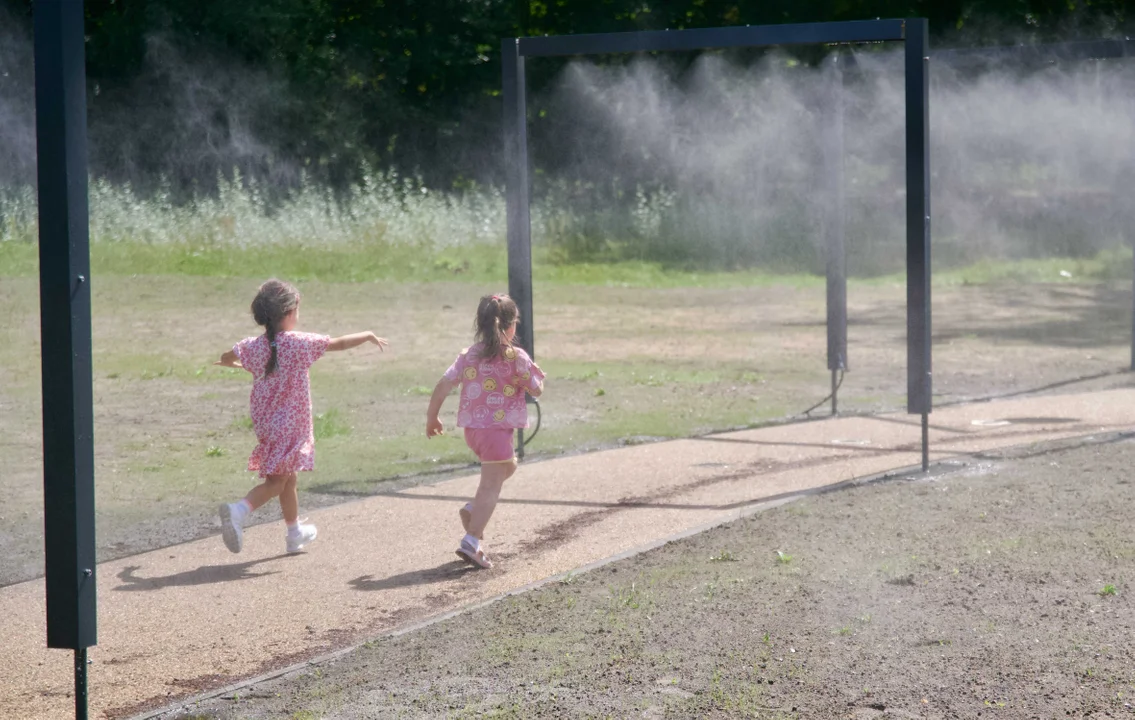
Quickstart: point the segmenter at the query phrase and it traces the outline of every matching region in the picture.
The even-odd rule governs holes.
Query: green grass
[[[381,492],[392,478],[470,468],[473,458],[453,426],[454,399],[443,408],[448,435],[428,441],[422,429],[424,406],[438,376],[470,337],[471,308],[486,290],[505,286],[504,248],[490,242],[398,244],[378,237],[320,244],[293,241],[268,244],[104,241],[92,244],[94,365],[100,534],[111,532],[111,524],[145,516],[135,508],[147,505],[153,518],[177,514],[243,493],[249,480],[243,464],[255,442],[248,414],[248,373],[211,365],[236,339],[260,332],[247,315],[254,284],[273,273],[296,281],[305,295],[301,329],[337,334],[371,328],[393,342],[386,354],[367,348],[329,355],[311,370],[318,470],[302,487],[350,497]],[[535,297],[538,360],[550,376],[543,428],[528,453],[542,457],[766,424],[798,413],[827,395],[830,379],[823,360],[823,277],[758,272],[704,273],[669,269],[655,263],[553,265],[537,247]],[[28,241],[0,241],[0,404],[14,409],[0,417],[0,432],[16,439],[0,489],[32,508],[40,452],[37,247]],[[988,263],[935,276],[947,291],[935,297],[965,296],[967,284],[1026,281],[1082,283],[1128,271],[1131,254],[1113,253],[1090,259]],[[857,330],[856,377],[877,377],[890,360],[865,358],[874,342],[902,336],[902,277],[851,281],[872,321]],[[885,383],[862,387],[849,383],[841,393],[841,407],[901,408],[901,385],[892,393]],[[965,346],[984,342],[977,334]],[[1101,338],[1116,335],[1102,326]]]
[[[934,272],[934,285],[981,285],[1001,283],[1076,283],[1118,280],[1130,280],[1132,273],[1132,254],[1130,249],[1104,250],[1093,257],[1077,258],[1052,258],[1009,260],[985,260],[963,267]]]
[[[327,245],[279,244],[260,246],[204,246],[185,243],[155,244],[120,242],[116,243],[92,243],[91,248],[92,276],[107,275],[171,275],[227,278],[232,277],[285,277],[297,283],[313,280],[336,282],[371,282],[376,280],[429,281],[452,279],[482,282],[498,282],[504,279],[506,263],[504,249],[493,246],[469,246],[442,250],[384,243]],[[33,243],[0,242],[0,276],[27,277],[38,272],[38,248]]]
[[[175,275],[226,278],[279,276],[298,283],[314,280],[329,282],[372,282],[380,279],[404,282],[453,281],[505,284],[507,259],[503,245],[485,244],[438,249],[428,246],[393,245],[384,243],[323,245],[315,244],[277,244],[251,247],[201,246],[186,243],[156,244],[123,242],[91,244],[91,275]],[[757,271],[723,272],[696,272],[668,269],[659,263],[639,262],[557,265],[545,261],[546,253],[537,247],[534,251],[534,282],[568,285],[669,288],[681,287],[812,286],[824,283],[823,277],[803,274],[791,275]],[[33,277],[38,271],[38,246],[28,242],[0,242],[0,277]]]
[[[331,409],[321,413],[316,413],[313,417],[313,427],[314,437],[319,440],[350,434],[352,428],[342,417],[340,412],[336,409]]]
[[[724,550],[709,558],[711,562],[737,562],[738,558],[732,552]]]
[[[458,281],[497,284],[506,283],[507,256],[503,245],[497,243],[437,248],[427,245],[402,245],[383,242],[327,244],[277,244],[258,246],[197,245],[187,243],[153,244],[127,241],[91,244],[92,275],[181,275],[222,278],[279,276],[300,283],[315,280],[327,282],[370,282],[381,280],[408,282]],[[712,272],[675,269],[656,262],[637,262],[557,264],[548,261],[548,252],[538,245],[534,250],[534,282],[540,284],[664,289],[686,287],[715,288],[785,286],[798,288],[821,287],[825,281],[821,275],[753,270]],[[932,279],[935,286],[1004,284],[1009,283],[1079,283],[1130,279],[1131,250],[1104,251],[1093,257],[1007,260],[985,260],[964,267],[936,270]],[[31,277],[38,272],[38,247],[32,242],[0,242],[0,277]],[[902,274],[849,279],[850,287],[906,283]]]

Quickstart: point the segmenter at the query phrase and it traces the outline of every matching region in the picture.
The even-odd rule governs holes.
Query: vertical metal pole
[[[74,650],[74,660],[75,664],[74,671],[75,715],[76,720],[87,720],[88,716],[87,706],[88,702],[88,682],[87,678],[88,664],[88,652],[86,648]]]
[[[823,171],[827,187],[823,225],[826,243],[827,339],[827,360],[832,379],[832,416],[838,413],[837,372],[847,370],[847,297],[845,231],[844,136],[843,82],[839,55],[837,50],[827,60],[827,86],[830,90],[825,99],[826,121],[823,130]]]
[[[1133,252],[1132,279],[1133,277],[1132,296],[1132,330],[1130,339],[1131,341],[1131,356],[1130,369],[1135,372],[1135,232],[1131,236],[1131,244]]]
[[[928,50],[927,21],[923,19],[907,19],[905,23],[906,164],[907,207],[907,300],[908,332],[908,412],[922,414],[930,411],[931,331],[930,318],[930,242],[928,92]]]
[[[929,435],[928,414],[924,412],[921,416],[922,459],[922,472],[928,472],[929,468]]]
[[[535,359],[532,278],[530,204],[528,167],[525,66],[524,57],[520,55],[518,38],[502,40],[503,120],[506,178],[506,202],[509,293],[518,306],[522,318],[516,334],[519,344]],[[522,459],[524,454],[523,432],[518,430],[517,453]]]
[[[75,717],[87,718],[87,648],[97,643],[92,382],[85,72],[84,8],[81,0],[39,0],[34,7],[34,41],[38,174],[40,290],[45,514],[45,574],[48,647],[75,650]]]
[[[925,18],[905,20],[906,167],[907,203],[907,296],[908,356],[908,412],[925,416],[932,410],[931,366],[930,205],[928,67],[928,23]],[[923,433],[924,469],[928,469],[928,435]]]

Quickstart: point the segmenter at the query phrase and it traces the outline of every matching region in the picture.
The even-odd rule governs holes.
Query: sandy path
[[[311,514],[322,534],[307,554],[283,556],[282,529],[270,524],[248,529],[243,554],[233,557],[215,537],[99,565],[100,644],[91,651],[91,717],[121,717],[365,639],[410,622],[461,607],[691,528],[735,517],[743,507],[774,496],[917,464],[920,460],[918,417],[898,415],[869,418],[842,418],[619,449],[530,464],[509,482],[485,545],[499,565],[491,572],[467,572],[452,553],[460,534],[456,508],[476,487],[472,476],[323,509]],[[932,460],[989,449],[1135,427],[1135,389],[1103,392],[1013,400],[947,408],[931,415]],[[0,651],[0,715],[24,718],[57,718],[71,716],[71,652],[46,650],[42,580],[0,588],[4,644]]]

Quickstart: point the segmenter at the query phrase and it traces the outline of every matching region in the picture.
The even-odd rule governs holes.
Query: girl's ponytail
[[[270,322],[266,329],[266,335],[270,348],[270,355],[265,368],[265,376],[273,373],[278,367],[278,353],[276,339],[277,331],[275,326],[275,322]]]
[[[492,295],[482,297],[479,302],[474,324],[476,341],[482,344],[481,357],[487,360],[492,360],[501,356],[505,348],[511,344],[506,341],[505,331],[517,321],[519,313],[515,303],[508,295]]]
[[[290,313],[297,308],[301,297],[298,291],[292,286],[282,281],[273,279],[266,282],[261,286],[251,305],[251,310],[255,321],[260,325],[265,327],[265,334],[270,347],[270,355],[265,367],[265,375],[271,374],[278,369],[278,350],[276,341],[279,323]]]

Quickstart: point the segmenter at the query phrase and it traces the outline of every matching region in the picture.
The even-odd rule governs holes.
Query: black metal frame
[[[75,717],[87,718],[87,648],[97,643],[93,426],[88,205],[84,3],[80,0],[39,0],[34,7],[34,38],[38,179],[45,517],[45,562],[48,647],[74,649]]]
[[[523,321],[517,333],[520,344],[535,358],[532,289],[530,194],[528,168],[525,57],[701,50],[719,48],[904,41],[906,94],[908,413],[922,415],[923,469],[928,469],[928,416],[932,408],[931,361],[929,151],[928,128],[928,21],[921,18],[907,19],[736,27],[502,39],[502,64],[509,270],[509,293],[518,304]],[[828,242],[828,362],[833,374],[833,413],[835,408],[835,373],[846,368],[846,283],[844,270],[842,201],[831,208],[825,225]],[[826,155],[842,154],[842,133],[826,133]],[[842,187],[829,189],[842,199]],[[523,455],[523,441],[520,437],[519,452]]]
[[[825,80],[832,92],[828,95],[836,100],[824,106],[823,145],[825,213],[823,219],[823,231],[826,253],[827,366],[832,376],[831,407],[832,416],[838,414],[838,389],[837,374],[850,370],[847,347],[847,296],[845,230],[845,212],[846,200],[844,178],[844,107],[842,99],[843,74],[841,64],[842,58],[837,51],[829,55],[825,62]]]
[[[836,101],[826,110],[830,113],[825,126],[825,173],[829,212],[825,219],[825,233],[827,260],[828,316],[828,366],[832,373],[831,409],[834,416],[838,403],[836,373],[847,369],[846,257],[843,221],[844,214],[843,149],[844,134],[842,93],[835,92]],[[1135,57],[1135,40],[1097,40],[1048,44],[949,49],[936,51],[931,56],[933,60],[957,68],[973,67],[1010,60],[1023,65],[1041,65],[1055,63]],[[838,88],[842,83],[841,65],[845,59],[834,53],[828,59],[832,84]],[[1132,328],[1130,338],[1130,369],[1135,371],[1135,282],[1133,282],[1132,305]],[[1135,232],[1129,239],[1133,249],[1132,275],[1135,280]]]
[[[1070,61],[1096,59],[1111,59],[1135,56],[1135,41],[1127,40],[1096,40],[1032,45],[1021,45],[947,49],[935,51],[932,55],[932,60],[956,66],[1011,60],[1015,62],[1042,64]]]
[[[836,372],[847,370],[846,254],[843,222],[844,218],[843,144],[844,137],[842,92],[831,93],[836,99],[827,110],[829,114],[825,127],[825,192],[829,201],[825,224],[825,244],[827,255],[828,321],[828,365],[833,377],[831,400],[832,414],[837,412],[837,397]],[[1049,44],[950,49],[932,52],[931,59],[956,68],[973,67],[1010,60],[1021,64],[1038,65],[1067,62],[1135,57],[1135,40],[1098,40]],[[838,88],[842,85],[842,66],[846,59],[835,52],[827,59],[831,83]],[[1132,295],[1131,370],[1135,370],[1135,291]],[[1135,232],[1129,239],[1135,251]],[[1135,264],[1132,269],[1135,278]]]

